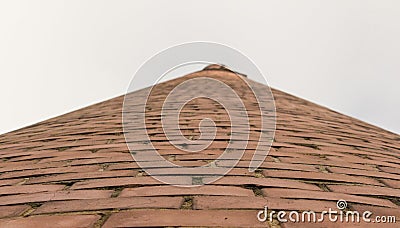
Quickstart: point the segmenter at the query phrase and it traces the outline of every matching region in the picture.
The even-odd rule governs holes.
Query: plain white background
[[[161,50],[180,43],[192,41],[212,41],[232,46],[250,57],[267,77],[269,84],[274,87],[395,132],[400,133],[400,91],[398,87],[400,80],[400,1],[337,0],[333,1],[215,1],[103,1],[99,0],[87,1],[32,0],[22,1],[0,1],[0,103],[1,107],[0,134],[123,94],[126,90],[134,73],[143,62]]]

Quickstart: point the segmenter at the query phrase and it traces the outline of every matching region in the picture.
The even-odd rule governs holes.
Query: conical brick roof
[[[149,176],[135,163],[125,142],[122,124],[122,114],[123,96],[109,100],[0,136],[0,227],[69,227],[194,226],[301,227],[305,224],[281,223],[275,218],[270,222],[258,222],[256,215],[267,205],[270,210],[297,211],[312,210],[319,213],[330,208],[336,209],[338,200],[346,200],[349,210],[365,211],[369,210],[376,215],[395,215],[400,221],[400,139],[398,135],[272,88],[276,107],[276,129],[274,141],[268,156],[256,172],[249,172],[248,167],[251,153],[245,153],[237,165],[225,176],[215,182],[200,187],[183,188],[167,185]],[[219,124],[226,124],[226,113],[221,105],[206,99],[198,99],[187,106],[181,119],[186,125],[184,134],[195,139],[199,133],[196,129],[199,120],[205,117],[216,118]],[[232,72],[216,67],[210,67],[204,70],[173,80],[159,84],[157,95],[164,96],[176,85],[186,79],[209,75],[214,78],[227,79],[240,90],[240,79],[258,86],[264,86]],[[164,157],[180,165],[202,165],[215,158],[225,142],[224,134],[219,134],[216,141],[205,154],[183,154],[166,146],[162,153]],[[160,123],[155,112],[149,136],[162,145],[166,142]],[[155,111],[160,105],[161,99],[150,99],[150,105]],[[321,225],[317,223],[307,225],[335,227],[342,224],[325,222]],[[256,143],[257,138],[253,135],[249,142]],[[260,128],[254,120],[254,129]],[[249,152],[255,147],[250,143]]]

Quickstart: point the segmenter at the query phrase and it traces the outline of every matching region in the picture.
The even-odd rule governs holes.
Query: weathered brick
[[[387,186],[398,189],[400,189],[400,181],[387,179],[382,179],[381,181]]]
[[[19,204],[23,203],[42,202],[61,200],[83,199],[87,199],[106,198],[110,197],[113,191],[109,190],[76,190],[72,191],[68,190],[52,192],[45,192],[26,194],[12,195],[4,196],[0,197],[0,201],[1,205]]]
[[[0,195],[8,195],[15,194],[30,193],[47,192],[51,192],[60,190],[64,188],[66,186],[64,185],[20,185],[18,186],[6,186],[0,187]]]
[[[56,182],[65,181],[75,181],[79,180],[92,179],[101,180],[102,178],[117,177],[134,177],[137,173],[137,171],[131,170],[123,170],[119,171],[96,171],[92,172],[74,173],[70,173],[60,174],[48,176],[43,176],[31,178],[26,182],[27,184],[42,183]]]
[[[84,166],[80,167],[76,166],[74,167],[70,167],[50,168],[45,169],[29,170],[19,171],[13,172],[9,172],[2,175],[1,178],[15,178],[28,177],[42,175],[59,174],[77,172],[75,173],[90,171],[94,171],[99,169],[99,166]]]
[[[307,171],[318,171],[318,169],[312,165],[296,164],[287,163],[283,163],[279,162],[280,163],[274,162],[264,162],[261,167],[263,168],[272,169],[292,170]]]
[[[138,196],[146,196],[179,195],[219,195],[223,196],[223,195],[246,196],[254,196],[253,191],[248,189],[238,187],[228,186],[219,186],[205,185],[200,187],[193,187],[189,188],[168,186],[141,187],[135,188],[127,188],[122,191],[120,195],[121,197]]]
[[[112,214],[103,227],[138,227],[161,226],[196,226],[209,227],[213,226],[238,227],[268,227],[268,223],[262,223],[257,220],[257,211],[247,210],[133,210],[135,211],[121,212]]]
[[[332,172],[335,173],[349,174],[353,175],[371,177],[386,178],[391,179],[395,179],[400,180],[400,175],[396,174],[386,173],[385,172],[371,171],[355,169],[344,168],[332,167],[327,168]]]
[[[400,195],[400,189],[395,189],[387,187],[371,186],[363,186],[343,185],[328,185],[328,188],[335,192],[339,192],[344,193],[358,195],[367,195],[382,196],[399,197]]]
[[[264,187],[274,187],[295,188],[300,189],[317,190],[321,190],[318,186],[311,184],[304,183],[297,180],[291,180],[275,178],[265,178],[245,177],[229,176],[225,176],[220,179],[212,183],[215,185],[236,185],[234,186],[243,185],[254,185]]]
[[[18,183],[22,181],[24,179],[8,179],[4,180],[0,180],[0,186],[4,186],[13,185]]]
[[[257,209],[261,210],[267,205],[269,209],[282,210],[312,210],[318,212],[332,208],[336,208],[336,202],[329,202],[321,200],[288,199],[277,198],[267,197],[251,197],[229,196],[194,196],[193,203],[194,209],[208,210],[211,209]]]
[[[41,227],[45,228],[47,227],[51,228],[56,227],[63,227],[67,228],[74,227],[90,227],[94,225],[96,221],[101,217],[97,215],[51,215],[49,216],[35,216],[23,218],[18,218],[0,219],[0,227],[14,228],[21,227]]]
[[[14,205],[12,206],[0,206],[0,218],[9,217],[15,217],[20,215],[24,212],[31,208],[29,205]]]
[[[395,174],[400,175],[400,170],[399,168],[389,167],[380,167],[378,168],[384,172],[391,173]]]
[[[122,209],[145,208],[154,208],[175,209],[179,209],[183,201],[183,197],[119,197],[115,198],[94,199],[84,200],[75,200],[61,201],[49,202],[45,203],[41,206],[35,210],[33,214],[53,213],[66,212],[71,212],[88,211],[110,209]]]
[[[91,180],[87,180],[75,183],[70,189],[88,189],[93,188],[108,187],[127,186],[148,185],[152,185],[163,184],[151,177],[121,177],[119,178],[107,178]]]
[[[342,174],[311,172],[289,171],[280,171],[264,170],[263,173],[266,177],[285,178],[299,179],[308,180],[334,181],[342,182],[355,183],[369,184],[374,185],[382,185],[382,184],[375,180],[371,178],[361,177],[356,177],[348,175]]]
[[[263,191],[264,196],[269,197],[291,198],[292,199],[312,199],[325,200],[336,201],[342,199],[348,202],[361,203],[380,206],[389,207],[398,207],[389,200],[373,198],[371,197],[359,196],[341,193],[336,192],[314,191],[294,189],[289,189],[269,188],[265,188],[261,190]]]

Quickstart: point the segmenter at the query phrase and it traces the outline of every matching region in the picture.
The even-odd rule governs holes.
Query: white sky
[[[271,86],[395,132],[400,133],[400,88],[400,1],[339,0],[331,1],[218,1],[172,1],[76,1],[40,0],[30,1],[2,0],[0,4],[0,102],[1,108],[0,133],[4,133],[123,94],[126,90],[134,73],[145,60],[167,47],[190,41],[212,41],[232,46],[250,57],[261,69]]]

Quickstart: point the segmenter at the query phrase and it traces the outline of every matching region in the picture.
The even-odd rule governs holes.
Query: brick
[[[29,193],[48,192],[57,191],[62,189],[66,186],[64,185],[21,185],[17,186],[6,186],[0,187],[0,195],[9,195],[14,194]]]
[[[123,209],[146,208],[154,208],[175,209],[179,209],[184,201],[183,197],[119,197],[115,198],[94,199],[84,200],[75,200],[61,201],[49,202],[45,203],[41,206],[35,210],[33,214],[53,213],[68,212],[91,211],[97,210],[114,209]]]
[[[26,203],[41,202],[61,200],[84,199],[89,199],[106,198],[110,197],[113,191],[109,190],[75,190],[77,191],[63,190],[65,191],[49,192],[45,192],[26,194],[12,195],[4,196],[0,197],[0,204],[3,205],[17,204]]]
[[[167,175],[174,176],[178,176],[183,174],[182,171],[186,174],[197,175],[201,175],[216,176],[220,173],[219,172],[212,169],[192,170],[187,170],[183,171],[179,169],[163,168],[153,168],[152,171],[152,175],[154,176]],[[247,168],[234,168],[224,175],[227,176],[253,176],[253,173],[248,171],[248,166],[245,167]],[[183,165],[178,163],[174,163],[174,164],[179,165],[184,167]],[[154,165],[159,165],[159,163],[155,161]],[[199,167],[206,164],[198,164]]]
[[[320,190],[320,188],[315,185],[311,184],[304,183],[296,180],[291,180],[275,178],[263,178],[247,177],[225,176],[220,179],[212,183],[214,185],[233,185],[237,186],[242,185],[252,185],[264,187],[277,187],[292,188],[301,189],[316,190]]]
[[[380,167],[378,168],[384,172],[391,173],[395,174],[400,175],[400,171],[399,168],[389,167],[380,166]]]
[[[335,157],[329,157],[329,159],[334,160],[340,162],[349,162],[357,164],[371,165],[382,166],[386,166],[396,168],[400,168],[400,164],[395,164],[395,163],[379,161],[367,158],[362,158],[360,157],[352,159]]]
[[[361,164],[357,164],[344,161],[339,161],[325,160],[318,158],[320,157],[315,157],[311,159],[300,160],[297,158],[293,158],[283,157],[285,158],[280,158],[280,159],[282,163],[297,164],[319,165],[323,165],[327,166],[338,167],[353,168],[369,170],[375,170],[374,165]]]
[[[51,228],[56,227],[63,227],[67,228],[74,227],[90,227],[94,225],[96,221],[101,217],[97,215],[52,215],[50,216],[35,216],[24,218],[20,218],[0,219],[0,227],[16,228],[17,227],[41,227],[45,228],[47,227]]]
[[[120,195],[121,197],[140,196],[146,196],[179,195],[222,195],[245,196],[253,196],[254,194],[252,190],[247,189],[238,187],[228,186],[219,186],[206,185],[199,187],[184,187],[162,186],[130,188],[127,188],[122,191]]]
[[[303,190],[293,189],[266,188],[265,187],[262,191],[265,197],[275,197],[297,199],[311,199],[316,200],[316,199],[320,200],[337,201],[341,199],[345,200],[348,202],[360,203],[380,206],[389,207],[398,207],[394,204],[388,200],[369,197],[352,195],[348,194],[334,192],[316,191]]]
[[[15,158],[23,156],[27,156],[32,154],[35,152],[31,151],[23,151],[21,152],[17,150],[13,151],[10,150],[6,152],[9,152],[7,153],[0,154],[0,158],[9,158],[7,159]]]
[[[113,177],[133,177],[139,172],[132,170],[122,170],[120,171],[97,171],[93,172],[73,173],[67,173],[48,176],[44,176],[36,177],[30,179],[26,182],[27,184],[42,183],[56,182],[63,181],[72,181],[90,179],[97,179]]]
[[[358,183],[376,185],[382,185],[381,183],[373,179],[364,177],[356,177],[348,175],[343,174],[325,173],[310,172],[290,171],[278,171],[264,170],[263,172],[264,176],[268,177],[283,178],[299,179],[308,180],[313,180],[328,181],[326,182],[333,181],[353,183]]]
[[[84,159],[76,159],[72,160],[69,164],[72,166],[86,165],[103,164],[121,162],[135,162],[131,159],[133,158],[126,155],[122,155],[124,156],[119,156],[102,158]]]
[[[351,175],[364,176],[369,177],[367,176],[374,177],[382,178],[395,179],[400,180],[400,175],[382,172],[374,171],[361,170],[355,169],[342,168],[332,167],[327,168],[332,172],[334,173],[351,174]]]
[[[340,185],[328,185],[328,188],[334,192],[339,192],[357,195],[369,195],[380,196],[399,197],[400,195],[400,189],[395,189],[386,187],[370,186],[360,186]]]
[[[137,164],[134,162],[125,163],[121,162],[122,163],[113,164],[109,165],[107,169],[108,170],[119,170],[130,169],[134,169],[139,168]]]
[[[88,189],[92,188],[109,187],[129,186],[146,185],[150,185],[163,184],[151,177],[121,177],[119,178],[107,178],[91,180],[87,180],[75,183],[70,189]]]
[[[82,166],[80,167],[76,166],[74,167],[70,167],[50,168],[45,169],[29,170],[19,171],[13,172],[9,172],[2,175],[1,178],[5,178],[3,179],[10,178],[31,177],[31,176],[46,175],[55,174],[70,173],[74,172],[78,173],[81,172],[94,171],[99,169],[99,166]]]
[[[133,210],[135,211],[113,213],[103,226],[105,227],[134,227],[165,226],[197,226],[208,227],[215,226],[240,227],[238,226],[247,227],[268,227],[268,223],[262,223],[257,220],[257,211],[245,210],[167,210]]]
[[[0,167],[1,172],[5,172],[14,170],[15,167],[15,171],[18,170],[25,170],[22,168],[21,167],[23,166],[28,167],[32,166],[33,165],[34,167],[37,162],[36,160],[29,160],[27,161],[21,161],[15,162],[7,161],[3,163],[1,169]]]
[[[56,162],[67,161],[71,161],[80,159],[83,160],[99,159],[106,158],[119,157],[123,157],[127,159],[127,161],[129,161],[128,159],[132,159],[132,157],[128,154],[118,153],[114,152],[106,153],[93,153],[89,151],[79,151],[79,153],[67,151],[62,153],[58,152],[59,156],[41,159],[39,163],[39,164],[44,163]],[[106,146],[110,146],[108,145],[103,145]]]
[[[51,168],[62,167],[68,165],[67,162],[56,162],[41,164],[32,164],[32,162],[29,162],[28,164],[25,162],[8,162],[1,169],[0,167],[0,172],[20,171],[25,170],[31,170],[47,168]]]
[[[24,212],[31,208],[29,205],[15,205],[13,206],[0,206],[0,218],[9,217],[15,217],[20,215]]]
[[[63,157],[68,154],[70,155],[72,154],[64,150],[63,152],[56,150],[39,150],[35,151],[32,151],[25,153],[25,156],[18,156],[10,159],[9,161],[15,162],[26,161],[37,159],[41,161],[44,160],[58,158]],[[87,154],[91,154],[88,150]],[[80,156],[82,155],[78,155],[76,156]],[[19,154],[22,155],[24,154]]]
[[[383,182],[386,186],[398,189],[400,189],[400,181],[387,179],[382,179],[379,181]]]
[[[24,179],[8,179],[4,180],[0,180],[0,186],[4,186],[13,185],[18,183],[22,181]]]
[[[315,172],[319,170],[312,165],[295,164],[285,163],[278,162],[280,163],[274,162],[264,162],[261,167],[263,168],[270,169],[275,169],[290,170],[309,171],[313,171]]]
[[[194,196],[193,203],[194,209],[208,210],[211,209],[257,209],[262,210],[267,205],[269,209],[280,210],[312,210],[318,212],[332,208],[336,208],[336,203],[318,200],[291,199],[287,199],[268,197],[255,197],[227,196]]]

